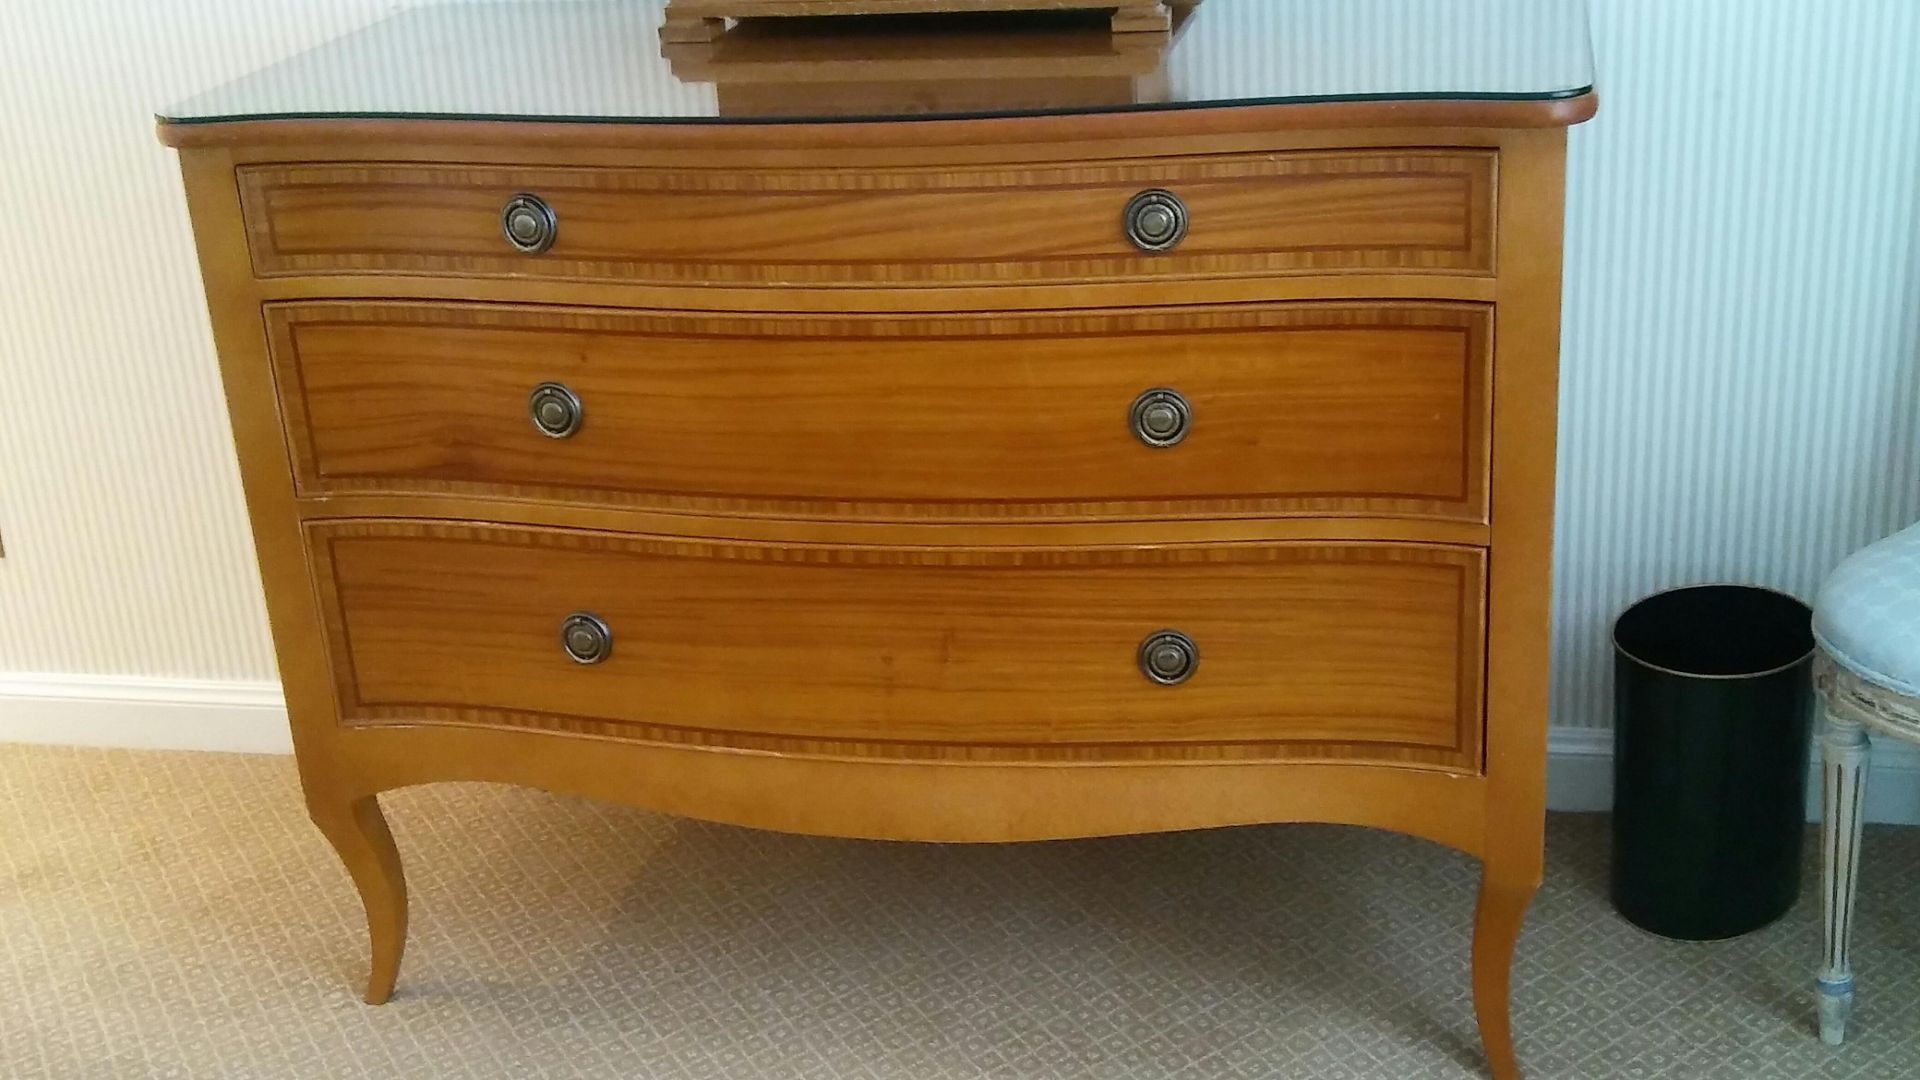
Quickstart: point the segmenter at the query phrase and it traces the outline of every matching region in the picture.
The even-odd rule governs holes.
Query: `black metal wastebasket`
[[[1659,593],[1630,606],[1615,623],[1614,803],[1611,890],[1614,906],[1628,921],[1661,936],[1691,940],[1731,938],[1765,926],[1786,912],[1798,898],[1812,704],[1810,665],[1814,647],[1808,606],[1792,596],[1762,588],[1734,585],[1704,585]]]

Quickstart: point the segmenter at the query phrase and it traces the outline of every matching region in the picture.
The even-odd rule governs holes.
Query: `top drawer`
[[[261,275],[420,274],[689,285],[991,285],[1156,277],[1210,278],[1343,271],[1415,271],[1485,275],[1492,271],[1494,152],[1476,149],[1383,149],[1176,157],[1088,162],[846,169],[578,168],[361,163],[245,165],[238,178],[254,270]],[[1127,208],[1137,194],[1157,188],[1171,192],[1185,210],[1186,233],[1167,250],[1145,252],[1127,235]],[[552,245],[538,254],[518,250],[502,229],[509,201],[531,194],[552,213]]]

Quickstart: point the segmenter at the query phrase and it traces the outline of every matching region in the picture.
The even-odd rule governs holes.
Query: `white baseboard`
[[[81,746],[290,754],[292,748],[282,689],[277,682],[207,681],[69,674],[0,673],[0,743],[9,742]]]
[[[1549,730],[1548,806],[1554,811],[1610,811],[1612,792],[1613,733],[1609,730],[1559,727]],[[1897,739],[1883,738],[1873,741],[1864,812],[1869,823],[1920,824],[1920,747]],[[1810,761],[1806,811],[1807,821],[1819,819],[1818,738]]]
[[[1555,727],[1548,730],[1548,806],[1550,810],[1580,812],[1607,811],[1611,810],[1613,738],[1612,730],[1579,728]]]
[[[291,745],[283,697],[279,683],[181,680],[84,675],[0,673],[0,741],[81,746],[267,753],[290,753]],[[1552,810],[1586,812],[1611,809],[1613,733],[1606,730],[1560,727],[1549,730],[1548,806]],[[1865,809],[1868,821],[1920,825],[1920,748],[1891,738],[1875,741]],[[1819,786],[1815,763],[1810,761],[1808,820],[1816,820]]]

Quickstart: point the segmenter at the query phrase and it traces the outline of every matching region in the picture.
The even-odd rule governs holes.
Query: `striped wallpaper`
[[[1573,132],[1568,225],[1554,723],[1583,728],[1607,724],[1608,620],[1625,602],[1654,589],[1697,580],[1751,580],[1806,594],[1845,552],[1920,515],[1920,67],[1920,4],[1909,0],[1593,0],[1593,29],[1603,103],[1599,119]],[[153,110],[401,6],[383,0],[68,0],[10,6],[8,62],[0,65],[0,199],[8,222],[0,268],[0,525],[0,671],[244,681],[272,679],[271,657],[174,160],[151,136]],[[1234,64],[1279,63],[1282,54],[1253,52],[1260,28],[1248,25],[1214,77],[1231,85]]]
[[[1920,516],[1920,64],[1920,5],[1910,0],[1836,0],[1822,5],[1780,0],[1597,0],[1592,23],[1602,89],[1600,115],[1574,133],[1570,148],[1562,366],[1560,484],[1556,530],[1554,723],[1573,727],[1610,724],[1610,618],[1639,595],[1684,583],[1725,580],[1769,585],[1806,597],[1844,554]]]

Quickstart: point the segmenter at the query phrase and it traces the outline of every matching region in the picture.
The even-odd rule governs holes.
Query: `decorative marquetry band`
[[[259,275],[448,274],[647,284],[922,285],[1085,283],[1143,278],[1212,278],[1337,271],[1406,271],[1485,275],[1493,272],[1495,150],[1439,147],[1131,158],[1045,163],[848,168],[836,163],[807,168],[621,168],[388,163],[303,163],[242,166],[238,178],[253,266]],[[1127,223],[1125,209],[1145,190],[1181,208],[1147,244]],[[502,206],[509,201],[540,210],[515,217],[527,235],[502,230]]]
[[[314,522],[306,530],[334,678],[339,722],[349,727],[431,724],[559,731],[631,741],[803,755],[897,760],[1057,762],[1343,760],[1477,773],[1482,735],[1485,553],[1472,548],[1423,544],[1288,542],[1170,546],[901,548],[718,541],[494,525],[365,520]],[[1361,679],[1357,690],[1321,673]]]
[[[299,495],[502,496],[556,503],[839,520],[1104,520],[1358,514],[1472,522],[1486,521],[1493,313],[1490,305],[1454,302],[1320,301],[1047,312],[900,314],[712,314],[561,306],[405,301],[301,301],[266,305],[267,336]]]

